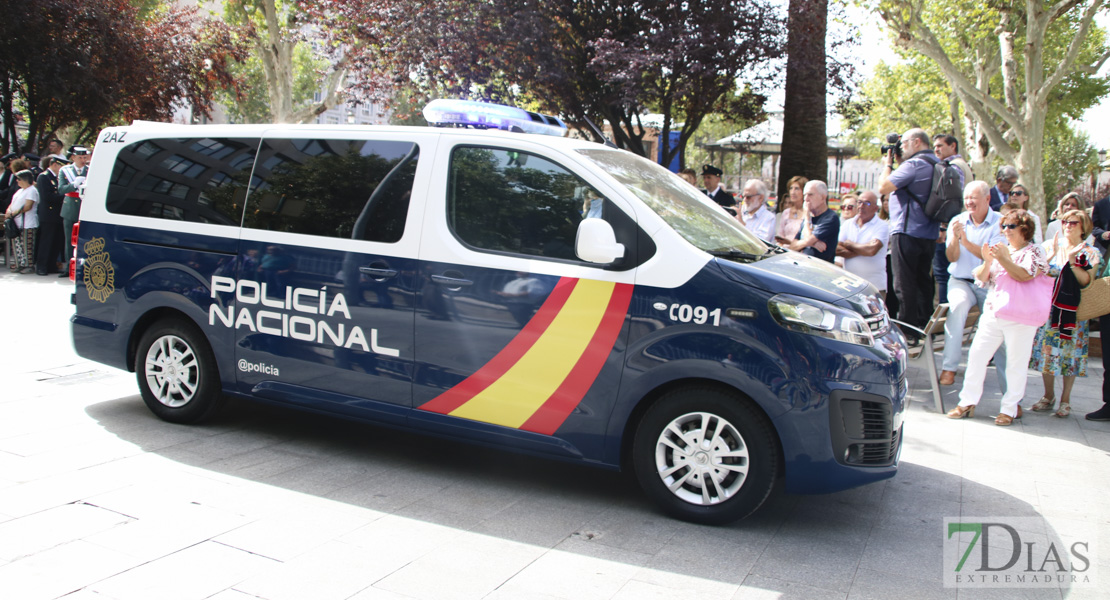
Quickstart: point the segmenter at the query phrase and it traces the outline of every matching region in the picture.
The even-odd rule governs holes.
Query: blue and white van
[[[892,477],[897,468],[907,393],[904,340],[891,323],[875,287],[827,263],[762,243],[693,187],[658,165],[630,153],[583,140],[481,128],[266,125],[184,126],[139,122],[101,132],[86,185],[77,240],[74,345],[85,358],[136,372],[143,400],[159,418],[189,424],[212,416],[226,396],[237,396],[531,454],[635,472],[646,493],[670,515],[701,523],[724,523],[745,517],[762,505],[780,480],[786,492],[823,494]],[[481,104],[434,113],[488,127],[505,127],[507,109],[477,118]],[[525,119],[559,130],[557,120],[519,111]]]

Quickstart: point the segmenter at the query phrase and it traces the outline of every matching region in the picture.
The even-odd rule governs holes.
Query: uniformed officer
[[[59,153],[47,157],[47,169],[38,176],[36,182],[39,198],[37,209],[39,219],[38,240],[35,263],[37,275],[45,276],[56,270],[56,262],[63,245],[63,223],[61,215],[64,195],[58,191],[59,181],[58,175],[62,167],[71,163]]]
[[[717,203],[723,207],[731,214],[735,216],[736,199],[721,186],[721,177],[723,173],[720,169],[712,165],[707,164],[702,167],[702,176],[705,188],[701,190]]]
[[[63,167],[59,175],[59,192],[65,195],[61,215],[63,222],[63,239],[66,249],[65,257],[66,261],[73,255],[73,247],[70,242],[73,225],[78,221],[80,208],[80,196],[78,190],[87,177],[90,152],[87,147],[75,146],[70,148],[70,157],[73,163]]]

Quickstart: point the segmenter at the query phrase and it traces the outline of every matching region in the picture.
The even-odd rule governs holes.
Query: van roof
[[[113,127],[108,129],[123,129],[131,133],[141,134],[172,135],[185,137],[206,136],[261,136],[276,130],[290,132],[365,133],[412,133],[476,137],[492,139],[518,140],[524,138],[543,145],[567,149],[588,148],[605,148],[602,144],[593,141],[569,137],[510,132],[493,129],[393,125],[389,126],[372,125],[324,124],[214,124],[192,125],[136,120],[128,126]]]

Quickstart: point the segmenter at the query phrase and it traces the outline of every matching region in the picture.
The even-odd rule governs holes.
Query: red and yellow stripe
[[[633,291],[633,285],[582,279],[562,278],[534,316],[506,347],[470,377],[420,407],[424,410],[551,435],[558,429],[582,399],[597,377],[613,347],[624,322]]]

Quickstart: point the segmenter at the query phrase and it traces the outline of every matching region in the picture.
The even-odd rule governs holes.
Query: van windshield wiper
[[[736,250],[720,250],[716,251],[708,251],[712,256],[739,260],[747,260],[752,261],[761,259],[766,254],[754,254]]]

